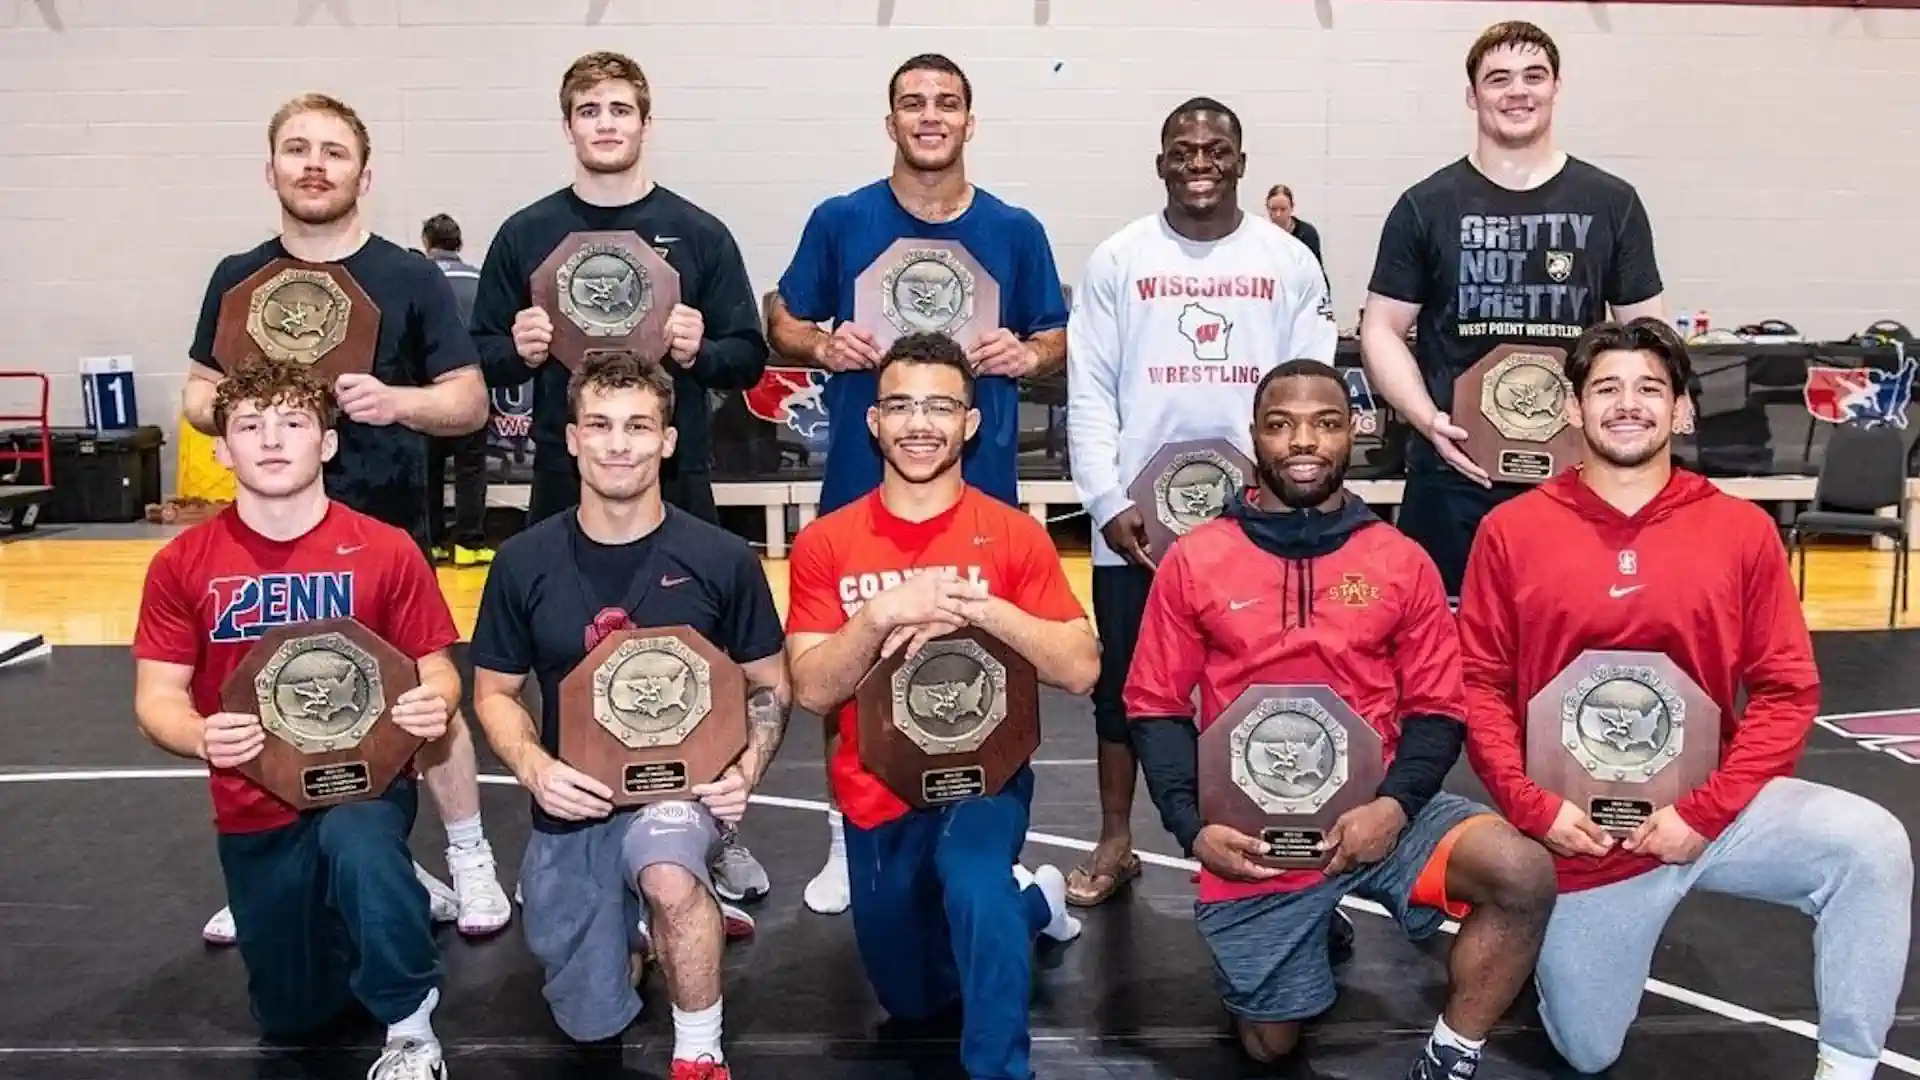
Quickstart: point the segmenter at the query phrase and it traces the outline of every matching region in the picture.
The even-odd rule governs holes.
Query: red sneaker
[[[717,1063],[703,1058],[699,1061],[675,1060],[671,1063],[670,1080],[731,1080],[729,1067],[724,1063]]]

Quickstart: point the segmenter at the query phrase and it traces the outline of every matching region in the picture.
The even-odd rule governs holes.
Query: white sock
[[[1823,1043],[1818,1048],[1815,1080],[1872,1080],[1878,1062],[1877,1058],[1867,1058],[1852,1056]]]
[[[410,1039],[421,1043],[438,1046],[438,1042],[431,1026],[431,1015],[439,1000],[439,993],[437,988],[430,990],[413,1014],[388,1027],[387,1040]]]
[[[844,860],[846,856],[843,817],[840,811],[830,810],[828,816],[828,821],[830,833],[830,859]]]
[[[1478,1053],[1485,1044],[1485,1039],[1469,1039],[1450,1028],[1442,1015],[1437,1021],[1431,1037],[1436,1044],[1471,1053]]]
[[[850,905],[850,882],[846,856],[843,817],[839,811],[830,811],[828,815],[830,834],[830,849],[828,859],[821,870],[803,889],[803,900],[807,907],[815,913],[831,915],[845,912]]]
[[[445,823],[445,832],[449,848],[459,850],[470,851],[477,848],[484,839],[481,816],[476,814],[462,821]]]
[[[714,1004],[702,1010],[686,1012],[675,1006],[672,1010],[674,1041],[673,1059],[694,1062],[707,1059],[717,1064],[724,1061],[721,1040],[723,1021],[723,1001],[716,1000]]]

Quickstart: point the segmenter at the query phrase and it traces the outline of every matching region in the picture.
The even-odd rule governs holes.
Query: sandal
[[[1088,863],[1077,866],[1067,877],[1066,903],[1077,907],[1094,907],[1106,902],[1122,887],[1141,875],[1142,864],[1136,853],[1129,851],[1116,867],[1109,871],[1095,872]]]

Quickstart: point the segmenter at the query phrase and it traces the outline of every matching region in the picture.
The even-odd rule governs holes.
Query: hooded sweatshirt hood
[[[1341,507],[1327,513],[1316,509],[1271,511],[1260,508],[1250,496],[1251,489],[1242,489],[1229,500],[1224,515],[1236,523],[1250,542],[1265,552],[1287,563],[1288,583],[1296,585],[1298,626],[1308,625],[1314,596],[1313,560],[1337,551],[1359,530],[1380,521],[1363,500],[1346,490]]]
[[[1610,527],[1635,530],[1664,520],[1682,508],[1713,496],[1719,490],[1712,482],[1700,474],[1675,466],[1667,483],[1648,504],[1632,515],[1625,514],[1604,500],[1586,481],[1580,468],[1568,469],[1541,486],[1542,493],[1602,529]]]

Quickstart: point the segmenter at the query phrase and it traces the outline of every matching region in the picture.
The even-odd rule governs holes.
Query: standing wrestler
[[[1403,500],[1395,523],[1433,556],[1450,596],[1457,596],[1475,530],[1487,511],[1527,486],[1491,481],[1484,465],[1466,457],[1459,443],[1468,435],[1452,418],[1454,381],[1497,346],[1524,343],[1561,347],[1611,312],[1622,320],[1663,312],[1662,288],[1647,211],[1632,185],[1557,148],[1551,127],[1560,84],[1560,52],[1551,37],[1529,22],[1503,22],[1484,31],[1466,55],[1467,101],[1478,117],[1476,147],[1469,156],[1446,166],[1403,193],[1384,223],[1360,330],[1364,362],[1371,384],[1412,427]],[[1417,325],[1417,341],[1410,347],[1405,337]]]
[[[1913,873],[1911,845],[1899,819],[1861,796],[1792,777],[1818,709],[1820,676],[1776,525],[1762,508],[1723,493],[1703,476],[1673,467],[1670,436],[1691,407],[1682,392],[1692,374],[1685,346],[1667,324],[1650,318],[1591,327],[1573,347],[1566,369],[1576,391],[1567,416],[1585,437],[1586,464],[1491,512],[1474,546],[1460,608],[1472,766],[1509,820],[1554,852],[1560,893],[1541,951],[1536,978],[1542,1022],[1556,1047],[1581,1072],[1602,1072],[1619,1057],[1669,915],[1694,888],[1783,905],[1813,916],[1821,1080],[1869,1080],[1885,1043],[1907,966]],[[1528,702],[1588,649],[1663,652],[1711,699],[1721,715],[1719,764],[1705,782],[1620,839],[1604,831],[1576,803],[1538,785],[1525,771]]]
[[[863,964],[883,1008],[899,1019],[926,1019],[959,1003],[964,1014],[960,1061],[974,1080],[1028,1079],[1031,947],[1037,934],[1068,942],[1080,926],[1066,911],[1064,877],[1051,865],[1031,872],[1019,865],[1034,787],[1033,769],[1024,765],[999,793],[932,810],[912,809],[860,763],[853,696],[858,683],[880,658],[967,626],[980,627],[1030,660],[1042,681],[1076,694],[1088,692],[1097,674],[1098,646],[1043,526],[963,481],[961,448],[982,423],[973,403],[974,373],[964,348],[941,334],[917,334],[896,340],[881,362],[867,425],[886,463],[880,488],[807,526],[796,538],[791,554],[789,640],[795,701],[837,723],[840,738],[829,768],[831,788],[843,812],[855,934]]]
[[[223,296],[277,258],[338,265],[351,275],[381,315],[372,373],[341,375],[332,386],[341,414],[337,434],[339,453],[328,460],[323,476],[329,498],[409,533],[424,553],[431,551],[429,503],[444,496],[429,485],[429,457],[437,439],[479,430],[489,415],[485,385],[449,284],[436,265],[367,230],[358,204],[372,184],[368,130],[352,108],[330,97],[311,93],[283,104],[270,121],[267,178],[282,205],[280,236],[220,261],[208,282],[192,346],[182,408],[187,421],[206,434],[218,436],[212,408],[217,385],[228,374],[213,353]],[[494,856],[483,832],[474,746],[466,723],[456,714],[448,738],[434,746],[424,775],[445,829],[453,890],[418,871],[435,898],[436,920],[456,919],[461,934],[479,936],[498,932],[511,918],[511,906],[497,879]],[[209,943],[229,944],[235,935],[233,914],[223,907],[202,930]]]
[[[1034,216],[969,183],[963,152],[974,131],[971,82],[956,64],[945,56],[926,54],[908,59],[889,80],[886,132],[896,147],[891,176],[822,202],[811,214],[769,311],[769,337],[776,352],[795,362],[832,371],[823,394],[828,416],[848,419],[831,427],[818,509],[826,514],[868,495],[882,480],[882,462],[860,418],[875,404],[881,351],[871,333],[855,324],[856,279],[902,237],[959,242],[999,286],[1000,306],[991,331],[962,344],[976,377],[978,432],[961,451],[965,481],[990,496],[1017,506],[1019,380],[1052,373],[1065,362],[1067,310],[1054,259],[1044,228]],[[827,865],[805,889],[806,904],[817,913],[844,912],[849,898],[842,821],[837,810],[829,816],[831,845]],[[814,324],[832,322],[830,333]],[[830,733],[826,756],[834,752]]]
[[[1151,458],[1168,443],[1194,439],[1227,439],[1249,454],[1246,419],[1252,410],[1254,386],[1276,363],[1297,357],[1333,362],[1338,337],[1322,271],[1306,245],[1269,221],[1239,210],[1236,187],[1246,168],[1240,119],[1212,98],[1195,98],[1177,107],[1163,123],[1156,169],[1168,192],[1164,210],[1135,220],[1096,248],[1077,291],[1070,326],[1068,435],[1076,490],[1094,523],[1092,587],[1093,613],[1103,646],[1101,675],[1093,697],[1098,746],[1101,834],[1092,856],[1067,877],[1071,904],[1100,904],[1141,872],[1130,829],[1136,770],[1122,694],[1157,557],[1147,542],[1145,516],[1152,508],[1133,505],[1127,490]]]
[[[490,386],[533,384],[531,436],[535,449],[527,524],[534,524],[575,505],[582,494],[577,464],[567,445],[569,372],[548,354],[554,332],[549,314],[532,304],[532,276],[569,235],[584,231],[630,231],[652,246],[679,275],[682,299],[666,323],[670,351],[663,363],[674,381],[676,453],[661,464],[660,491],[665,502],[714,525],[719,519],[712,486],[708,390],[743,390],[757,383],[765,369],[767,346],[755,297],[739,247],[725,223],[650,177],[641,150],[652,127],[650,83],[637,62],[617,52],[593,52],[580,57],[563,74],[559,95],[564,131],[576,158],[573,182],[509,216],[497,232],[485,257],[474,309],[473,330]],[[771,887],[765,870],[729,827],[713,866],[720,895],[739,902],[762,899]]]
[[[673,428],[675,379],[661,367],[627,351],[589,355],[569,382],[568,448],[577,458],[582,487],[577,507],[541,521],[503,544],[489,573],[473,637],[476,712],[493,749],[532,796],[534,827],[520,874],[525,936],[546,973],[545,994],[559,1027],[573,1040],[592,1042],[618,1036],[642,1009],[628,967],[632,952],[657,951],[668,982],[675,1034],[671,1080],[728,1080],[722,1047],[721,953],[728,914],[716,900],[709,865],[725,825],[737,824],[784,735],[789,697],[780,621],[758,560],[744,541],[662,500],[660,474],[678,446]],[[693,788],[696,799],[614,811],[608,787],[559,760],[561,683],[606,635],[622,628],[688,626],[744,668],[750,746],[717,782]],[[519,696],[530,672],[538,681],[543,714],[536,725]]]
[[[170,540],[149,566],[133,649],[137,665],[136,714],[141,731],[164,751],[207,762],[221,866],[237,925],[253,1015],[269,1039],[297,1039],[332,1025],[356,1003],[388,1027],[385,1049],[368,1073],[370,1080],[445,1080],[442,1050],[430,1023],[443,978],[425,889],[416,876],[407,845],[419,798],[413,775],[404,775],[376,798],[300,813],[237,770],[262,752],[267,736],[257,715],[225,711],[221,689],[266,629],[326,618],[352,617],[417,664],[420,685],[394,700],[391,722],[423,740],[443,740],[462,690],[449,650],[459,636],[433,571],[407,534],[328,497],[321,474],[340,447],[331,389],[295,364],[265,360],[221,381],[211,401],[216,458],[236,476],[235,505]]]
[[[1327,918],[1345,896],[1381,903],[1414,940],[1431,937],[1449,915],[1462,921],[1448,961],[1451,990],[1424,1051],[1407,1070],[1408,1080],[1467,1080],[1476,1070],[1487,1034],[1526,984],[1553,902],[1553,867],[1546,854],[1488,809],[1441,789],[1466,737],[1458,638],[1432,559],[1344,488],[1353,439],[1353,412],[1339,371],[1316,360],[1292,360],[1272,370],[1256,391],[1252,430],[1258,485],[1230,501],[1226,515],[1183,536],[1160,558],[1127,685],[1127,708],[1152,797],[1168,830],[1202,865],[1196,922],[1213,956],[1216,981],[1248,1054],[1265,1063],[1292,1052],[1304,1021],[1332,1007],[1337,990],[1327,958]],[[1253,862],[1261,841],[1200,815],[1198,737],[1244,690],[1255,684],[1327,686],[1379,733],[1388,768],[1373,801],[1345,812],[1327,832],[1326,870],[1278,870]]]

